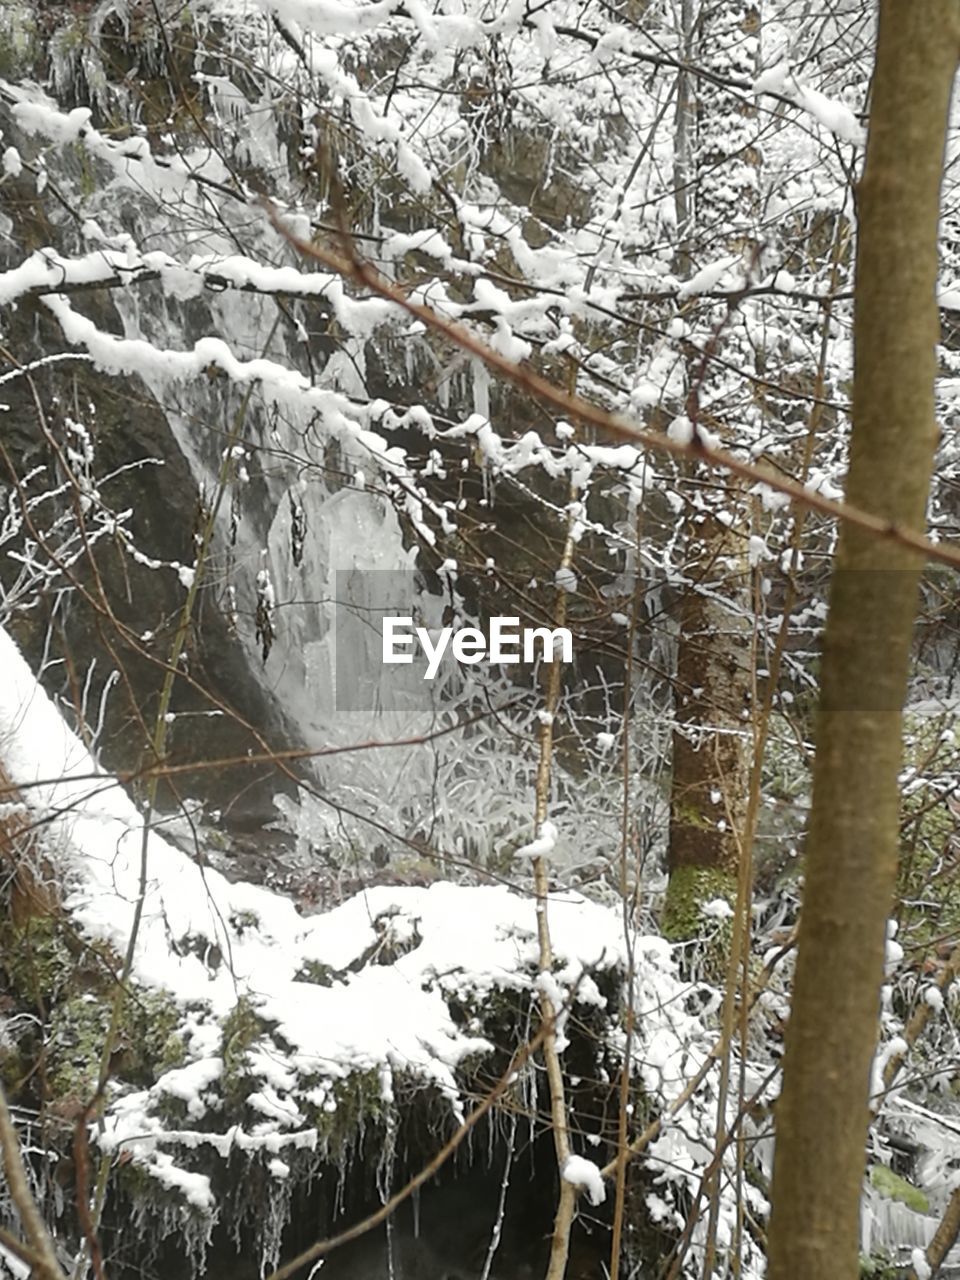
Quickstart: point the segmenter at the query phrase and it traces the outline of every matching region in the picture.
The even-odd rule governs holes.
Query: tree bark
[[[854,1280],[858,1275],[859,1221],[871,1060],[875,1052],[886,926],[895,884],[898,840],[898,772],[901,761],[901,723],[921,563],[896,543],[844,525],[839,539],[825,640],[799,954],[777,1121],[768,1280]],[[853,420],[847,499],[907,529],[923,529],[935,442],[934,393],[938,323],[936,295],[939,196],[950,95],[960,47],[959,0],[882,0],[866,165],[859,191]]]
[[[678,637],[668,852],[669,881],[662,922],[665,935],[678,942],[696,937],[704,929],[700,907],[711,898],[735,900],[751,758],[749,723],[750,693],[751,574],[748,561],[749,500],[742,485],[722,479],[696,464],[685,470],[684,574],[688,582],[676,613]],[[724,253],[743,253],[745,265],[752,263],[757,244],[760,154],[755,144],[755,111],[708,81],[697,83],[687,71],[679,74],[674,176],[677,224],[682,234],[674,265],[682,275],[694,271],[694,253],[706,262]],[[684,58],[750,79],[756,74],[760,0],[742,0],[708,10],[684,0],[681,11]],[[727,369],[698,355],[687,357],[687,414],[691,421],[725,436],[759,430],[755,406],[747,408]],[[690,311],[703,348],[721,347],[726,363],[749,366],[754,354],[739,319],[716,305]],[[715,228],[726,229],[718,243]]]
[[[669,884],[663,923],[666,935],[678,941],[696,936],[704,928],[699,906],[712,898],[725,897],[732,901],[736,893],[740,839],[747,795],[750,760],[749,714],[750,576],[745,554],[747,535],[740,520],[731,529],[710,515],[701,515],[697,541],[689,531],[684,569],[695,585],[688,587],[677,612],[679,631],[676,679],[668,854]],[[708,580],[713,591],[698,589],[700,579]],[[728,507],[739,512],[735,489]]]

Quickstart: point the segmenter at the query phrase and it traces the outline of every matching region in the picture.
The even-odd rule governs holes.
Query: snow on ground
[[[496,991],[530,991],[536,979],[538,951],[534,900],[503,887],[467,887],[441,882],[428,887],[373,887],[323,915],[302,918],[289,900],[257,885],[232,883],[151,832],[146,842],[146,891],[132,974],[141,985],[168,990],[183,1009],[187,1063],[167,1071],[147,1090],[126,1093],[117,1085],[99,1141],[108,1148],[128,1147],[166,1187],[176,1188],[196,1206],[210,1208],[209,1179],[178,1167],[158,1142],[211,1145],[224,1156],[231,1146],[313,1146],[318,1138],[305,1113],[337,1109],[336,1083],[355,1071],[376,1072],[387,1100],[397,1071],[434,1085],[462,1113],[456,1069],[466,1055],[492,1048],[482,1036],[482,1018],[469,1028],[454,1020],[448,1003],[453,997],[479,1010]],[[114,778],[103,773],[35,680],[11,638],[0,629],[0,758],[42,826],[65,885],[65,904],[77,927],[125,953],[137,903],[144,845],[142,817]],[[622,916],[570,892],[553,895],[548,912],[557,964],[551,980],[564,995],[576,987],[576,1000],[604,1004],[592,975],[624,964]],[[638,1001],[650,1031],[649,1085],[682,1084],[682,1028],[672,1029],[680,1001],[669,946],[660,938],[634,939]],[[246,1068],[252,1083],[247,1102],[260,1118],[248,1134],[223,1122],[215,1133],[216,1085],[223,1069],[222,1022],[244,997],[275,1032],[248,1047]],[[187,1125],[204,1127],[172,1133],[157,1113],[159,1103],[173,1097],[184,1103]]]

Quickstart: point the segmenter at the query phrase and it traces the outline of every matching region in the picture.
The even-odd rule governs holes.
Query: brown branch
[[[628,996],[625,1003],[624,1026],[625,1041],[618,1088],[617,1141],[614,1207],[610,1246],[609,1280],[619,1280],[623,1233],[627,1209],[627,1167],[629,1159],[629,1103],[632,1081],[630,1068],[632,1059],[636,1019],[636,1003],[633,997],[635,977],[634,918],[636,891],[630,892],[628,860],[632,814],[631,780],[633,764],[630,752],[632,700],[625,696],[622,721],[620,842],[619,859],[619,890],[627,964],[624,982]],[[638,574],[632,596],[627,635],[624,675],[624,690],[633,689],[634,654],[637,629],[644,598],[643,583]],[[637,546],[641,543],[644,531],[644,511],[642,503],[637,509],[634,528]],[[643,870],[643,858],[636,870],[635,882],[639,886]]]
[[[548,1082],[552,1131],[560,1179],[557,1209],[555,1215],[547,1280],[563,1280],[569,1255],[570,1235],[577,1198],[576,1188],[562,1175],[570,1154],[569,1115],[562,1064],[557,1044],[557,1013],[551,993],[544,987],[539,994],[542,1025],[545,1031],[543,1057]],[[554,740],[554,718],[560,705],[561,663],[554,661],[548,666],[544,680],[544,716],[540,724],[538,764],[535,787],[535,838],[539,835],[548,817]],[[534,858],[533,868],[540,967],[541,974],[552,974],[554,961],[548,914],[550,869],[547,856],[542,854]],[[573,514],[568,517],[566,540],[560,562],[560,571],[569,573],[576,545],[573,532]],[[558,628],[566,625],[567,593],[563,585],[558,585],[553,620]],[[576,499],[576,488],[570,485],[571,513]]]
[[[75,1201],[79,1222],[96,1280],[105,1280],[102,1251],[96,1225],[91,1211],[89,1189],[89,1175],[91,1164],[88,1134],[88,1124],[99,1100],[99,1093],[82,1111],[75,1121],[73,1147],[76,1174]]]
[[[928,1276],[935,1277],[938,1271],[960,1234],[960,1188],[955,1188],[932,1239],[925,1251],[924,1258],[930,1270]],[[907,1280],[918,1280],[916,1268],[912,1266],[907,1275]]]
[[[0,1226],[0,1245],[5,1249],[27,1265],[33,1268],[38,1266],[37,1254],[27,1246],[9,1231]]]
[[[477,357],[508,381],[567,417],[591,427],[610,437],[680,459],[697,461],[782,493],[801,506],[859,529],[872,536],[913,551],[934,561],[960,568],[960,550],[949,549],[912,530],[849,503],[830,499],[769,467],[745,461],[712,444],[700,429],[694,430],[690,442],[682,442],[640,426],[621,415],[610,412],[554,384],[528,368],[501,355],[460,324],[442,317],[434,309],[411,299],[370,264],[358,257],[345,236],[340,238],[349,257],[295,236],[283,223],[276,209],[265,202],[265,210],[275,228],[304,256],[313,259],[394,304],[460,348]]]
[[[884,1066],[882,1078],[885,1094],[889,1089],[906,1060],[909,1051],[917,1041],[935,1009],[922,997],[918,1002],[903,1032],[904,1048],[889,1057]],[[943,993],[960,971],[960,944],[952,951],[930,985]]]
[[[154,775],[165,779],[199,771],[219,771],[245,765],[292,763],[364,751],[426,745],[519,706],[525,702],[525,698],[516,698],[498,706],[491,706],[451,725],[421,734],[392,739],[371,739],[333,746],[279,749],[243,755],[219,757],[192,762],[175,763],[164,756],[157,761],[135,770],[118,771],[109,777],[102,772],[70,773],[70,782],[85,781],[126,786],[149,779]],[[62,776],[35,779],[15,785],[5,777],[0,765],[0,801],[6,796],[17,796],[30,789],[50,786],[62,781]]]

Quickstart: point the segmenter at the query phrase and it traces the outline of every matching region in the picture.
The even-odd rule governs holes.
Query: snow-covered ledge
[[[302,917],[291,901],[263,887],[230,881],[151,832],[147,846],[147,891],[135,949],[132,978],[171,1026],[147,1086],[124,1079],[122,1068],[111,1082],[104,1128],[91,1139],[122,1159],[122,1166],[209,1225],[220,1214],[212,1168],[232,1154],[255,1153],[279,1185],[297,1171],[297,1152],[329,1159],[372,1116],[382,1116],[409,1084],[447,1110],[450,1125],[465,1115],[464,1067],[496,1052],[489,1028],[504,1034],[504,1010],[527,1007],[538,982],[534,899],[500,886],[373,887],[325,914]],[[60,877],[63,906],[72,928],[109,956],[122,957],[127,947],[139,892],[143,818],[114,777],[103,773],[33,677],[11,638],[0,630],[0,758],[33,819],[42,818],[44,855]],[[556,967],[549,981],[559,1001],[571,995],[582,1011],[593,1005],[603,1050],[616,1056],[620,1048],[619,1005],[626,960],[622,914],[570,892],[553,895],[549,908]],[[691,1029],[668,943],[652,935],[633,940],[639,1073],[644,1090],[665,1099],[682,1085]]]

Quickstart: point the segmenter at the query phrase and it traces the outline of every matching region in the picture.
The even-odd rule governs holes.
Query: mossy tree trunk
[[[920,571],[918,559],[891,540],[872,538],[845,525],[840,534],[826,631],[798,963],[778,1110],[768,1273],[770,1280],[854,1280],[858,1275],[859,1219],[871,1060],[875,1052],[886,926],[895,883],[898,837],[898,772],[901,760],[901,724]],[[859,237],[856,280],[853,427],[847,494],[849,500],[911,530],[923,528],[935,444],[934,393],[938,323],[936,295],[939,194],[951,88],[960,49],[959,0],[882,0],[865,172],[859,190]]]
[[[750,764],[750,572],[748,563],[749,501],[742,489],[694,466],[680,483],[688,506],[684,518],[684,575],[688,583],[677,611],[678,637],[668,854],[669,882],[663,921],[664,932],[676,941],[692,938],[702,929],[701,904],[721,896],[732,903],[736,895],[741,831],[744,825]],[[722,255],[741,253],[748,268],[755,253],[759,162],[752,110],[706,79],[699,81],[681,70],[678,87],[675,175],[677,221],[682,235],[676,258],[676,270],[685,275]],[[754,357],[741,316],[713,303],[696,320],[698,341],[689,356],[687,417],[725,440],[749,430],[752,407],[728,367],[748,367]],[[756,70],[759,11],[749,2],[716,7],[710,14],[686,2],[682,7],[683,46],[698,64],[751,78]],[[721,347],[725,363],[717,364],[701,355]],[[723,242],[709,238],[710,228],[724,227]]]
[[[686,573],[712,585],[712,591],[688,590],[678,610],[679,636],[675,694],[675,720],[668,857],[670,874],[664,922],[667,935],[678,940],[694,937],[703,926],[700,910],[702,903],[720,897],[732,902],[736,894],[739,854],[738,836],[747,797],[750,760],[748,730],[742,714],[749,709],[748,690],[749,621],[742,607],[747,577],[741,529],[722,526],[713,515],[704,515],[697,527],[699,537],[687,539]]]

